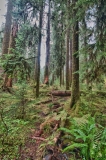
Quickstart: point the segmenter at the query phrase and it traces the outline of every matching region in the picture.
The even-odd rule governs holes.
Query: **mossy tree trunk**
[[[79,32],[78,34],[79,30],[79,27],[77,17],[75,23],[74,21],[73,29],[72,44],[72,90],[70,107],[73,108],[73,107],[77,102],[79,99],[79,72],[78,74],[79,68],[79,56],[78,52],[79,48]],[[76,9],[74,9],[73,12],[73,19],[75,19],[76,11]],[[73,0],[73,4],[74,6],[72,7],[75,7],[75,2],[76,4],[77,0]]]

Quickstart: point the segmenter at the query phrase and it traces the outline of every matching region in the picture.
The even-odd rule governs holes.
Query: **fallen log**
[[[36,105],[45,104],[51,102],[52,102],[51,98],[50,100],[47,100],[36,103]]]
[[[53,91],[50,93],[54,96],[71,96],[71,91]]]

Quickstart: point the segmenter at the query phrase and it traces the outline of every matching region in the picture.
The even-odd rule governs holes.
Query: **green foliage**
[[[18,158],[19,146],[22,146],[24,144],[25,140],[25,130],[27,129],[25,129],[29,122],[27,121],[22,120],[18,119],[14,119],[13,115],[12,117],[12,114],[10,118],[8,111],[9,112],[7,107],[5,107],[5,99],[1,99],[0,104],[0,118],[1,116],[0,121],[0,138],[1,136],[0,141],[0,158],[4,160],[6,159],[10,159],[13,160],[14,158]]]
[[[28,135],[27,134],[29,133],[29,129],[34,126],[35,127],[36,116],[38,118],[36,114],[37,112],[34,105],[34,102],[36,101],[29,103],[29,107],[28,105],[28,99],[32,98],[32,97],[29,92],[29,95],[28,93],[29,87],[27,83],[25,81],[21,81],[21,82],[17,84],[13,90],[14,90],[14,94],[12,95],[8,93],[0,93],[0,135],[0,159],[5,160],[5,159],[9,159],[13,160],[15,159],[19,159],[20,149],[24,147],[26,139]]]
[[[2,48],[3,36],[4,29],[4,25],[2,23],[2,26],[0,28],[0,53],[2,53]]]
[[[5,60],[2,60],[1,58],[1,62],[3,69],[4,67],[4,72],[8,74],[9,76],[16,77],[19,79],[17,80],[22,80],[22,79],[24,80],[29,77],[30,77],[31,69],[31,67],[28,61],[23,56],[19,55],[16,55],[10,54],[5,56]]]
[[[95,122],[95,119],[87,115],[88,116],[84,116],[80,119],[80,118],[78,118],[71,119],[71,127],[69,129],[65,128],[60,128],[61,130],[70,135],[70,138],[74,137],[74,141],[69,143],[69,146],[64,149],[64,153],[66,151],[73,151],[73,149],[77,148],[81,151],[79,152],[81,157],[86,160],[93,160],[91,159],[99,160],[97,159],[105,160],[106,156],[106,143],[105,145],[106,138],[105,134],[106,130],[106,128],[105,128],[100,125],[98,125],[98,128]],[[80,122],[79,119],[81,120]],[[82,120],[82,124],[81,122]]]
[[[38,42],[38,28],[35,23],[33,26],[32,26],[29,21],[27,22],[24,24],[23,23],[18,33],[16,40],[16,51],[23,53],[24,56],[26,53],[26,52],[28,52],[27,54],[31,55],[34,56],[34,52],[33,54],[35,47],[35,46]],[[28,48],[28,49],[25,48],[29,47]]]
[[[22,118],[23,120],[25,117],[25,108],[27,107],[26,102],[27,104],[27,89],[28,85],[23,81],[23,83],[21,80],[21,86],[19,83],[18,88],[19,90],[15,93],[15,97],[20,100],[18,102],[19,106],[17,112],[18,113],[20,114],[18,116],[17,114],[18,118]]]

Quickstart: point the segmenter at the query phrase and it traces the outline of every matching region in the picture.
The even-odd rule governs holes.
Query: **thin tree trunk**
[[[38,52],[37,65],[37,79],[36,84],[37,82],[36,87],[36,96],[38,99],[39,95],[39,90],[40,76],[40,63],[41,49],[41,44],[42,36],[41,32],[42,28],[43,14],[43,0],[42,1],[42,5],[41,3],[40,9],[39,22],[39,37],[38,48]]]
[[[64,67],[63,65],[62,76],[62,84],[64,87]]]
[[[49,84],[49,66],[50,52],[50,0],[49,1],[48,13],[48,17],[47,28],[47,33],[46,46],[46,55],[45,68],[44,80],[44,84]]]
[[[83,23],[85,32],[84,37],[84,44],[85,50],[87,46],[87,42],[86,33],[87,27],[85,18],[84,16]],[[89,87],[89,83],[88,78],[85,79],[87,87],[88,89]],[[87,65],[87,55],[85,52],[84,60]],[[88,74],[88,69],[86,69],[86,73]],[[84,51],[86,52],[86,50]]]
[[[34,74],[34,80],[36,84],[37,78],[37,57],[35,57],[34,61],[35,59],[35,64],[34,67],[35,65]],[[37,50],[35,45],[34,51],[34,55],[37,56]]]
[[[61,55],[60,59],[61,63],[60,66],[60,75],[59,73],[60,77],[60,88],[62,84],[62,66],[63,68],[62,64],[63,66],[62,62],[63,64],[62,60],[63,48],[63,42],[61,42]],[[62,36],[62,33],[61,34]]]
[[[66,54],[66,90],[69,90],[70,85],[69,84],[70,80],[69,82],[69,42],[70,30],[69,19],[70,17],[69,16],[70,4],[70,0],[67,0],[67,7],[68,11],[67,16],[67,26],[68,24],[67,33],[67,46],[65,47],[67,47],[66,51],[67,49]]]
[[[54,63],[52,66],[53,73],[52,71],[52,76],[51,85],[55,84],[54,83],[55,78],[54,73]]]
[[[72,80],[72,40],[70,38],[70,59],[69,57],[70,61],[70,86],[71,88]]]
[[[60,88],[62,84],[62,68],[60,68]]]
[[[79,46],[79,32],[78,34],[79,28],[78,22],[77,19],[73,27],[73,35],[72,40],[73,40],[72,44],[73,42],[72,47],[72,91],[70,107],[73,108],[73,107],[77,102],[79,99],[79,72],[78,74],[79,68],[79,58],[78,54]],[[76,12],[76,11],[74,8],[73,18],[75,18]],[[78,1],[74,0],[73,1],[74,6],[72,7],[75,7],[75,3]]]

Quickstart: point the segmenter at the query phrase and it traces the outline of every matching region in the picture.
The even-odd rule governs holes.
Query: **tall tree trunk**
[[[87,60],[87,56],[89,55],[86,54],[87,42],[87,36],[86,32],[87,30],[87,26],[86,22],[85,17],[84,17],[83,21],[82,21],[85,32],[84,33],[84,40],[83,44],[84,42],[85,51],[84,60],[86,65],[88,63]],[[87,88],[89,89],[89,82],[87,77],[85,80]],[[88,75],[88,69],[87,67],[86,72]]]
[[[62,10],[61,15],[61,30],[60,28],[61,32],[61,42],[60,46],[61,52],[60,63],[61,61],[60,66],[60,86],[63,85],[64,85],[64,65],[65,61],[64,63],[64,59],[63,56],[64,58],[64,54],[65,48],[64,50],[65,46],[64,48],[65,44],[65,41],[63,37],[64,28],[63,19],[63,15],[64,15]]]
[[[60,45],[61,52],[60,63],[61,61],[60,66],[60,75],[59,73],[60,77],[60,88],[62,84],[62,74],[63,62],[62,58],[63,54],[63,40]],[[63,26],[62,24],[61,36],[62,36],[63,30]]]
[[[72,80],[72,40],[70,38],[70,59],[69,57],[70,61],[70,86],[71,88]]]
[[[40,61],[41,51],[41,47],[42,33],[41,35],[42,28],[43,14],[43,0],[42,1],[42,5],[41,3],[40,9],[39,22],[39,38],[38,47],[38,51],[37,64],[37,75],[36,88],[36,96],[38,99],[39,95],[39,90],[40,76]]]
[[[37,62],[37,57],[36,57],[35,58],[35,69],[34,74],[34,78],[35,84],[37,81],[37,65],[38,67]],[[37,56],[35,55],[37,54],[37,50],[35,46],[34,52],[35,54],[33,55]]]
[[[79,72],[78,74],[79,68],[79,58],[78,54],[79,46],[79,32],[78,34],[79,29],[78,20],[76,20],[75,24],[74,22],[73,30],[72,45],[72,89],[71,100],[70,107],[73,108],[73,107],[79,99]],[[76,13],[76,9],[74,9],[73,14],[73,18],[75,18]],[[75,7],[75,5],[77,1],[78,0],[73,0],[73,7]]]
[[[13,54],[13,49],[15,49],[15,45],[16,43],[15,39],[17,35],[18,29],[18,23],[16,22],[14,22],[13,25],[11,32],[9,45],[8,54]],[[5,76],[4,85],[3,87],[5,88],[12,87],[12,74],[10,75],[6,74]]]
[[[49,84],[53,85],[54,83],[55,78],[54,73],[54,64],[52,64],[52,70],[53,70],[52,74],[51,83]]]
[[[69,21],[70,15],[69,17],[70,7],[70,0],[67,0],[67,11],[68,9],[67,14],[67,26],[68,24],[67,29],[67,43],[66,41],[67,45],[66,48],[67,46],[66,51],[66,90],[69,90],[70,85],[69,84],[70,80],[69,79],[69,43],[70,29]]]
[[[8,54],[9,50],[8,51],[9,47],[10,37],[11,30],[12,18],[12,14],[11,14],[13,7],[12,0],[8,0],[7,8],[6,19],[5,27],[4,34],[3,42],[2,49],[2,56],[4,56],[4,54]],[[11,80],[8,80],[8,77],[6,73],[4,76],[3,90],[4,89],[5,90],[9,84],[9,86],[12,86],[12,84]]]
[[[62,68],[60,68],[60,88],[62,84]]]
[[[13,49],[15,49],[16,42],[15,39],[17,37],[18,27],[18,23],[15,21],[14,21],[11,32],[10,38],[9,47],[8,54],[12,54],[13,52],[12,48]]]
[[[63,65],[62,74],[62,84],[64,87],[64,67]]]
[[[49,66],[50,52],[50,0],[48,0],[49,2],[48,11],[48,15],[47,28],[47,33],[46,46],[46,56],[45,67],[44,80],[44,84],[49,84]]]
[[[12,15],[11,14],[13,6],[12,1],[13,0],[8,0],[7,10],[6,19],[5,27],[4,34],[3,42],[2,49],[2,55],[9,53],[8,52],[9,44],[11,29],[12,19]]]

